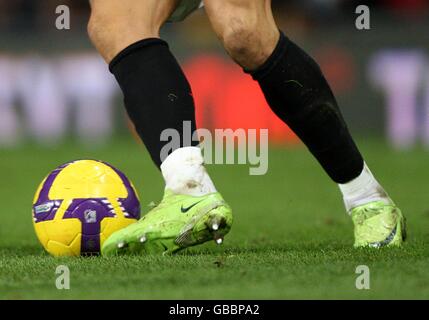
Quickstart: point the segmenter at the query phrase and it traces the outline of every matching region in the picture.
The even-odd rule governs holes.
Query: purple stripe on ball
[[[44,203],[50,200],[49,197],[49,192],[56,178],[62,170],[72,163],[67,163],[55,169],[47,178],[39,194],[39,197],[35,205],[39,205]]]
[[[140,214],[141,209],[140,207],[140,203],[136,194],[129,180],[125,175],[125,174],[108,163],[100,161],[104,164],[108,166],[118,174],[126,188],[128,194],[127,198],[123,198],[117,199],[123,209],[124,213],[129,215],[128,217],[136,219],[140,219]]]
[[[109,217],[115,217],[115,213],[111,207],[110,209],[107,199],[75,199],[69,207],[64,215],[63,219],[77,219],[81,220],[82,228],[81,253],[86,254],[95,253],[99,253],[100,249],[100,243],[101,223],[104,218]]]
[[[53,220],[57,211],[62,203],[62,200],[53,199],[49,199],[49,192],[55,180],[64,168],[74,162],[70,162],[62,165],[55,169],[46,179],[42,187],[37,200],[33,207],[33,216],[35,223]]]
[[[63,201],[61,200],[58,200],[54,201],[49,201],[39,205],[34,205],[33,208],[33,214],[34,222],[36,223],[53,220],[57,212]]]

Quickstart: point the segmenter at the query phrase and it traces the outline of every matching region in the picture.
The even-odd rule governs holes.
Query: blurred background
[[[333,298],[338,299],[423,298],[428,296],[429,212],[427,188],[429,177],[429,0],[273,0],[276,18],[284,32],[313,56],[326,74],[352,132],[371,169],[407,217],[410,242],[403,250],[383,251],[381,255],[363,251],[350,251],[353,240],[352,222],[346,213],[336,184],[329,179],[312,156],[270,111],[256,83],[228,58],[211,30],[203,9],[193,13],[185,22],[166,25],[162,32],[185,69],[193,88],[199,128],[268,128],[272,145],[269,151],[269,170],[266,175],[249,176],[249,165],[209,165],[208,169],[217,187],[234,210],[234,226],[224,247],[215,248],[214,242],[194,249],[196,254],[189,255],[203,278],[196,277],[185,256],[169,259],[129,260],[130,264],[85,260],[69,261],[73,273],[72,290],[56,290],[53,279],[57,260],[45,259],[33,229],[31,202],[38,185],[46,174],[61,164],[76,159],[90,158],[106,161],[120,169],[133,181],[140,196],[143,214],[147,212],[149,203],[159,200],[165,183],[148,155],[130,132],[131,128],[124,111],[121,93],[106,65],[93,48],[86,33],[89,10],[88,0],[0,0],[0,298],[124,298],[252,298]],[[355,290],[355,267],[363,263],[371,267],[371,290]],[[56,6],[67,4],[71,11],[71,30],[56,30]],[[370,30],[357,30],[355,23],[358,16],[354,9],[362,4],[370,7]]]
[[[321,66],[333,89],[353,133],[364,139],[374,138],[381,139],[394,148],[404,150],[419,146],[429,149],[429,0],[394,0],[364,1],[342,0],[273,0],[277,19],[282,29],[293,39],[312,54]],[[0,0],[0,149],[12,148],[29,143],[44,147],[51,147],[72,140],[89,147],[106,144],[115,137],[128,134],[129,126],[122,107],[121,95],[105,64],[92,47],[86,34],[89,6],[87,0],[13,0]],[[268,109],[257,85],[228,59],[211,30],[203,10],[199,10],[183,23],[169,24],[163,29],[163,34],[182,63],[191,82],[196,100],[198,125],[207,128],[269,128],[271,141],[276,144],[285,145],[296,144],[296,138]],[[55,26],[55,7],[65,3],[71,8],[71,30],[57,30]],[[371,30],[357,30],[355,8],[360,4],[367,4],[371,10]]]

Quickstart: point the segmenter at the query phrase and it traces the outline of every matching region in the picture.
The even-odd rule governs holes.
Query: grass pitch
[[[150,256],[106,258],[98,257],[57,259],[45,254],[34,233],[31,218],[31,201],[36,188],[46,174],[60,164],[78,158],[94,158],[108,161],[122,170],[133,180],[140,194],[143,208],[153,200],[158,201],[162,195],[163,183],[159,172],[154,168],[145,152],[130,139],[123,139],[96,150],[83,150],[72,143],[51,150],[27,146],[11,151],[0,150],[0,299],[7,299],[183,299],[297,299],[306,298],[351,299],[429,298],[429,201],[427,196],[429,176],[429,152],[420,150],[404,153],[393,152],[381,143],[374,141],[361,141],[361,146],[371,168],[403,211],[408,220],[409,240],[402,249],[356,250],[352,248],[353,238],[352,223],[344,211],[337,187],[325,175],[307,151],[303,148],[270,150],[269,171],[266,176],[249,176],[247,166],[210,166],[209,170],[218,188],[233,208],[235,217],[234,227],[221,248],[211,243],[184,251],[174,256]],[[55,272],[57,265],[67,265],[71,273],[71,290],[57,290],[55,284],[56,276]],[[355,271],[358,265],[367,265],[370,270],[370,290],[357,290],[355,284],[358,275]]]

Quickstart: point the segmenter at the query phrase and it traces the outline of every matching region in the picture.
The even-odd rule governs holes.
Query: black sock
[[[198,142],[188,141],[182,136],[184,121],[190,122],[192,133],[196,130],[194,103],[190,86],[179,64],[169,49],[168,44],[160,39],[153,38],[140,41],[126,48],[114,58],[109,67],[111,71],[115,76],[123,92],[125,105],[128,114],[135,126],[137,132],[141,138],[156,165],[159,167],[164,159],[161,159],[161,150],[167,142],[161,142],[161,132],[169,128],[177,130],[181,137],[181,147],[198,145]]]
[[[364,164],[363,159],[349,132],[333,94],[317,63],[295,44],[282,34],[274,52],[264,65],[257,70],[250,72],[254,79],[258,81],[272,110],[295,132],[317,159],[329,176],[337,183],[346,183],[357,177],[361,173]]]

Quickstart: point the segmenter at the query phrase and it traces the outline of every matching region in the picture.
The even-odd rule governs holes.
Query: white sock
[[[181,194],[195,196],[202,196],[211,193],[217,192],[215,187],[203,164],[204,160],[200,148],[196,147],[185,147],[176,150],[167,157],[161,165],[161,170],[166,184],[166,188],[177,194]]]
[[[349,213],[353,208],[375,201],[383,201],[387,204],[393,203],[385,191],[375,178],[365,163],[362,173],[358,177],[351,181],[347,183],[338,185],[343,195],[343,198],[346,209]]]

